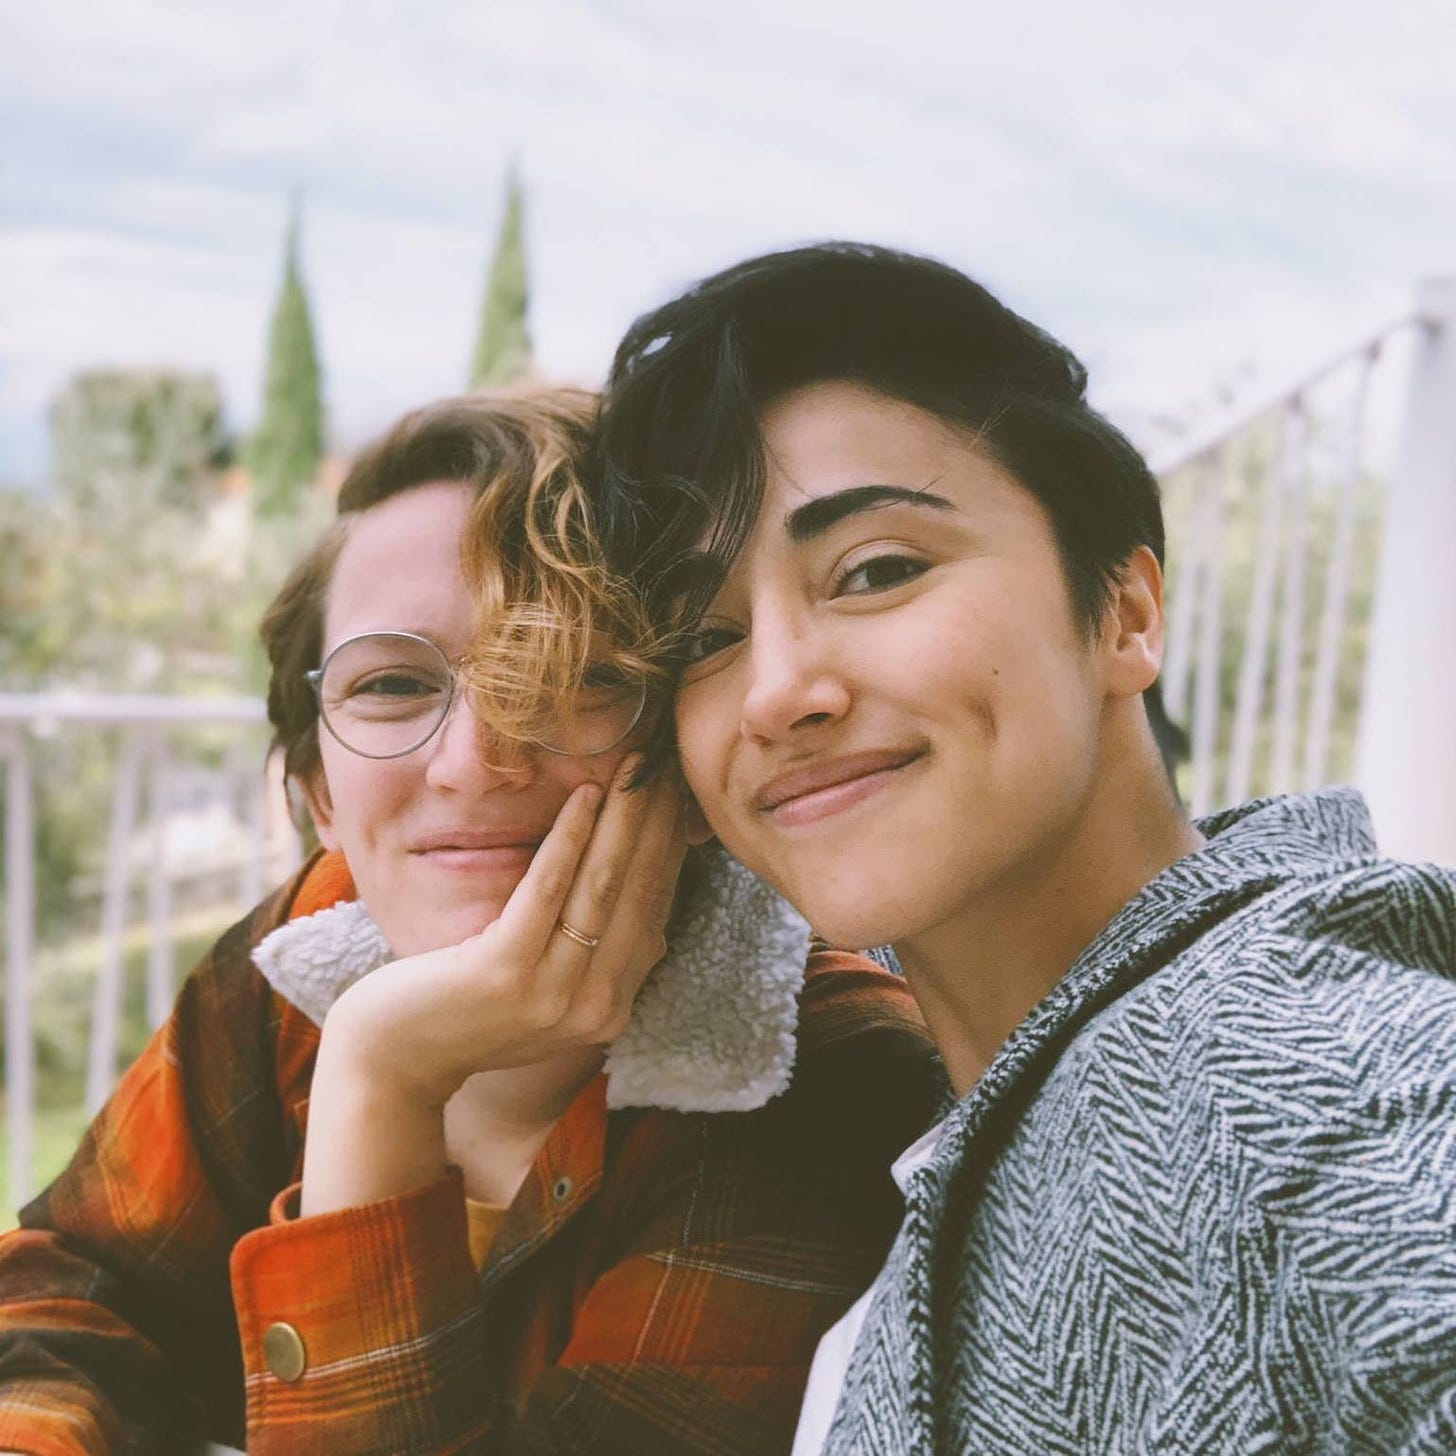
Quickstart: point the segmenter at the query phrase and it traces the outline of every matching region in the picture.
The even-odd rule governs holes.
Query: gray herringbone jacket
[[[869,1310],[825,1451],[836,1453],[1334,1453],[1456,1453],[1456,874],[1377,859],[1368,817],[1357,795],[1341,791],[1255,803],[1203,824],[1207,847],[1172,866],[1126,906],[1006,1044],[977,1087],[951,1112],[933,1162],[910,1181],[905,1221]]]

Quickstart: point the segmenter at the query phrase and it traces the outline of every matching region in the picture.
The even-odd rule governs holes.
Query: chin
[[[965,897],[963,883],[953,875],[938,876],[922,857],[914,865],[904,866],[913,873],[896,873],[896,866],[879,872],[868,866],[860,882],[846,884],[839,893],[826,894],[824,886],[797,899],[791,894],[786,896],[808,919],[815,932],[837,948],[860,950],[886,944],[898,945],[909,942],[955,919]]]
[[[813,904],[801,902],[799,907],[815,933],[836,948],[858,950],[893,942],[913,933],[918,924],[906,916],[902,907],[895,907],[887,903],[841,905]]]
[[[391,947],[400,958],[421,954],[457,945],[479,934],[499,917],[504,906],[493,901],[484,905],[441,907],[433,912],[416,910],[407,918],[391,924],[388,917],[376,915],[376,919]]]
[[[947,887],[925,884],[930,868],[921,855],[910,864],[877,854],[870,861],[860,856],[853,872],[845,872],[851,857],[845,854],[837,865],[807,862],[772,867],[789,873],[763,874],[809,922],[814,932],[835,947],[856,950],[900,941],[920,932],[939,918],[935,913],[936,892]]]

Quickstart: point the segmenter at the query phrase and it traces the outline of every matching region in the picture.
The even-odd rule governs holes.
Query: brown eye
[[[411,673],[401,671],[380,674],[355,684],[350,690],[350,696],[369,695],[383,698],[394,697],[423,697],[438,693],[443,690],[441,684],[425,680]]]
[[[706,660],[733,645],[744,636],[742,630],[725,623],[714,621],[704,621],[686,637],[682,652],[682,661],[689,666]]]
[[[927,568],[926,562],[900,554],[885,554],[862,562],[842,576],[838,584],[840,594],[866,594],[889,589],[921,575]]]

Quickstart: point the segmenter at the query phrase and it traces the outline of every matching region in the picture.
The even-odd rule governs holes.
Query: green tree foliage
[[[282,284],[270,326],[263,411],[260,424],[250,443],[248,458],[255,479],[257,513],[263,516],[290,512],[298,506],[303,489],[313,481],[323,452],[325,427],[320,369],[311,316],[298,259],[299,217],[296,208],[287,231]]]
[[[179,494],[182,505],[144,494],[121,500],[92,494],[0,492],[0,692],[162,693],[197,697],[258,693],[267,676],[256,624],[286,571],[328,517],[330,502],[311,492],[298,514],[250,522],[243,498],[220,499],[206,471]],[[29,737],[36,789],[37,921],[42,944],[79,933],[74,885],[97,881],[105,860],[117,736],[109,729],[41,724]],[[211,762],[236,742],[236,733],[178,729],[168,736],[178,759]],[[202,515],[191,502],[206,502]]]
[[[160,506],[198,513],[206,504],[209,473],[224,456],[222,399],[213,376],[173,370],[95,370],[75,375],[56,398],[50,413],[53,471],[57,485],[78,510],[96,515],[124,514]]]
[[[80,373],[65,386],[52,408],[53,472],[60,490],[52,497],[9,498],[3,512],[18,568],[9,579],[17,599],[6,602],[11,629],[0,644],[0,664],[18,685],[35,689],[61,685],[108,691],[159,691],[184,684],[228,617],[244,564],[218,558],[229,553],[216,529],[219,470],[226,457],[219,389],[212,377],[165,371],[112,371]],[[247,550],[246,531],[238,531],[233,557]]]
[[[528,295],[527,264],[523,231],[524,190],[513,167],[507,179],[504,211],[488,273],[478,336],[469,377],[472,387],[510,383],[528,373],[532,364],[532,346],[527,323]]]

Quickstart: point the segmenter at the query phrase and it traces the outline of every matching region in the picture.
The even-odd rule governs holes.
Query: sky
[[[1432,0],[1221,0],[1217,6],[1126,0],[783,0],[694,5],[668,0],[111,0],[0,0],[0,482],[39,484],[47,472],[46,407],[72,372],[94,366],[174,366],[216,373],[235,432],[255,423],[289,196],[304,198],[303,261],[321,347],[332,442],[348,450],[413,405],[463,387],[506,171],[513,156],[526,182],[532,336],[545,375],[597,383],[631,318],[708,272],[759,251],[825,237],[849,236],[930,252],[969,272],[1077,349],[1091,368],[1093,398],[1147,445],[1207,418],[1221,396],[1251,397],[1408,308],[1418,279],[1456,272],[1456,5]]]

